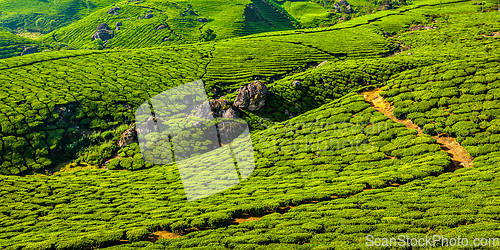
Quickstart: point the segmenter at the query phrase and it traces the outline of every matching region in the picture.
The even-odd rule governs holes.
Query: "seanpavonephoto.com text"
[[[486,247],[500,246],[500,238],[477,238],[471,239],[459,236],[455,237],[448,237],[441,235],[437,235],[427,236],[419,238],[412,237],[405,235],[400,235],[394,238],[377,238],[372,235],[366,235],[366,245],[376,247],[418,247],[437,247],[441,246],[448,247],[466,247],[468,246],[481,247],[479,246]]]

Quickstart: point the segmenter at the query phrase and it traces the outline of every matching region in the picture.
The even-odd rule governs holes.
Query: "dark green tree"
[[[211,41],[215,39],[216,37],[216,35],[213,30],[209,29],[207,29],[200,35],[199,40],[202,42]]]
[[[94,45],[93,49],[98,50],[103,50],[104,48],[104,44],[102,40],[101,39],[97,39],[94,41]]]

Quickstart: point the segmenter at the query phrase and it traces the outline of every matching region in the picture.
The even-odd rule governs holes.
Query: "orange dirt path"
[[[441,147],[442,150],[448,153],[451,157],[454,168],[450,170],[454,171],[459,168],[466,167],[472,167],[473,161],[472,157],[469,154],[453,137],[442,137],[438,136],[433,136],[433,137]],[[422,129],[420,128],[409,119],[402,120],[397,118],[393,115],[394,107],[386,100],[380,95],[381,88],[376,89],[364,92],[361,93],[365,99],[370,105],[383,114],[388,117],[395,122],[404,124],[408,129],[414,129],[418,131],[418,135],[423,134]]]
[[[160,239],[166,238],[168,239],[172,239],[182,237],[182,235],[175,233],[174,233],[167,231],[156,231],[149,235],[146,239],[150,241],[154,242]]]

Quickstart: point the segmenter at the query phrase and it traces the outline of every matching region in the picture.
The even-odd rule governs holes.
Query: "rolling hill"
[[[495,238],[498,230],[498,178],[500,146],[499,125],[500,77],[500,16],[497,2],[416,0],[409,5],[361,16],[332,26],[298,29],[299,25],[322,23],[328,14],[324,6],[312,2],[214,1],[144,1],[103,2],[87,15],[74,14],[66,25],[34,41],[2,30],[0,52],[7,57],[15,55],[22,46],[52,46],[65,42],[75,49],[39,53],[0,59],[0,248],[8,249],[367,249],[367,235],[382,237],[442,235],[446,237]],[[261,110],[237,109],[250,126],[256,170],[238,185],[210,197],[188,202],[178,164],[153,164],[144,160],[139,144],[117,145],[124,132],[134,126],[136,109],[159,93],[198,79],[203,79],[208,97],[233,102],[243,87],[259,78],[270,91]],[[108,49],[96,50],[92,36],[101,23],[106,23],[114,36],[103,45]],[[204,155],[206,160],[225,162],[214,150]],[[40,10],[48,16],[52,10],[50,3],[40,3]],[[207,170],[200,163],[195,174],[206,174]],[[24,5],[19,5],[26,13],[35,13]],[[217,37],[203,36],[210,29]]]

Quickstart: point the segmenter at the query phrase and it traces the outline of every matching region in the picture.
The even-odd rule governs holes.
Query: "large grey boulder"
[[[261,109],[265,104],[266,98],[269,97],[270,93],[266,85],[260,80],[257,80],[249,84],[240,88],[238,93],[234,102],[234,106],[243,109],[247,109],[251,111],[255,111]]]
[[[118,10],[122,9],[119,7],[114,7],[112,8],[106,13],[116,15],[120,14],[118,12]]]
[[[224,111],[223,115],[222,113],[222,118],[228,118],[230,119],[239,118],[240,116],[239,112],[235,109],[231,107],[231,108],[228,109]]]
[[[137,132],[134,125],[134,127],[131,128],[125,131],[122,135],[118,143],[119,148],[120,147],[124,147],[129,145],[135,142],[137,142]]]
[[[33,47],[25,47],[22,52],[21,55],[21,56],[31,54],[37,53],[38,51],[37,47],[31,46]]]
[[[231,104],[229,101],[218,99],[212,99],[198,107],[196,110],[196,116],[200,118],[210,119],[213,118],[223,117],[227,110],[231,109]],[[225,117],[228,118],[230,117]]]
[[[121,30],[120,29],[122,25],[122,22],[117,22],[115,26],[116,31],[117,30]]]
[[[92,40],[101,39],[102,41],[106,41],[113,38],[114,37],[114,33],[111,29],[106,23],[102,23],[97,26],[96,31],[92,36]]]

